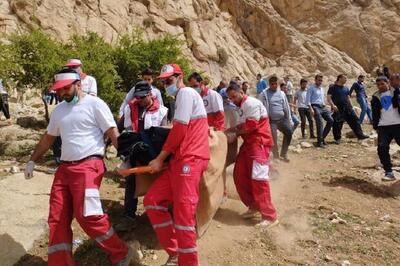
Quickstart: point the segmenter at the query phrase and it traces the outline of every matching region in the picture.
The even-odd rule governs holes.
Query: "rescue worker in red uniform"
[[[272,203],[269,182],[269,156],[273,143],[271,131],[269,124],[267,112],[260,100],[245,95],[238,84],[232,82],[227,89],[227,94],[231,102],[238,106],[238,117],[237,126],[227,130],[228,141],[234,141],[238,136],[242,137],[243,142],[238,153],[233,173],[235,186],[243,203],[249,208],[247,212],[243,214],[243,218],[254,218],[261,212],[262,221],[256,225],[265,228],[270,227],[278,223],[276,211]]]
[[[210,89],[202,83],[203,79],[199,73],[195,72],[190,75],[188,79],[190,86],[194,89],[200,94],[203,99],[203,102],[207,113],[207,117],[209,126],[214,128],[219,131],[223,131],[225,123],[224,118],[224,112],[222,96],[215,91]]]
[[[78,73],[71,69],[65,69],[55,74],[55,82],[51,88],[56,91],[64,100],[54,110],[51,116],[47,131],[40,140],[25,169],[25,179],[33,178],[34,162],[40,159],[52,145],[56,137],[60,136],[62,140],[61,164],[56,171],[50,194],[50,206],[48,222],[49,230],[48,265],[53,266],[70,266],[75,265],[72,254],[72,237],[71,222],[74,217],[86,233],[99,244],[102,249],[107,252],[113,265],[128,265],[132,257],[132,250],[115,233],[109,221],[107,214],[103,213],[100,199],[99,190],[105,169],[102,157],[104,153],[104,144],[103,135],[107,134],[116,148],[118,134],[112,114],[105,102],[98,98],[83,92],[81,88],[80,77]]]
[[[225,127],[225,117],[223,99],[221,95],[217,92],[215,90],[211,90],[203,84],[203,79],[199,73],[195,72],[188,77],[189,84],[193,88],[200,94],[203,99],[203,101],[207,114],[208,123],[209,127],[213,127],[218,131],[224,131]],[[226,174],[226,167],[224,167],[224,173],[223,171],[224,181],[224,199],[227,199]]]
[[[207,116],[201,96],[194,89],[187,87],[183,84],[183,73],[180,67],[176,63],[163,66],[159,78],[164,82],[167,94],[176,98],[176,107],[172,128],[159,156],[148,164],[157,172],[161,171],[165,159],[172,154],[168,167],[151,186],[144,198],[144,205],[148,216],[152,224],[158,239],[165,250],[170,255],[166,265],[183,265],[187,266],[198,265],[198,260],[196,240],[196,225],[195,214],[199,197],[199,185],[200,179],[208,164],[210,153],[208,141],[209,129],[207,121]],[[168,211],[169,204],[173,204],[173,219]]]

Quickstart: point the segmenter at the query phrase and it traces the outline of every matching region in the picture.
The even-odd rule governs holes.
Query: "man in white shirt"
[[[132,256],[132,251],[116,234],[111,226],[107,214],[104,214],[101,204],[99,190],[105,170],[103,159],[105,146],[103,138],[105,133],[112,141],[113,145],[117,147],[118,132],[111,112],[108,106],[101,99],[82,93],[80,75],[72,69],[65,69],[55,74],[55,82],[51,88],[56,91],[64,100],[54,109],[46,132],[37,145],[25,169],[25,179],[33,178],[34,163],[41,158],[52,145],[57,136],[61,137],[63,143],[61,157],[61,163],[55,174],[50,196],[50,206],[48,222],[49,230],[48,265],[52,266],[65,265],[75,265],[72,254],[72,237],[71,222],[74,217],[86,233],[99,244],[102,249],[107,252],[113,265],[121,265],[128,266]]]
[[[384,177],[382,177],[382,181],[392,181],[396,180],[392,168],[391,158],[389,153],[390,147],[393,138],[399,146],[400,144],[400,88],[400,77],[397,73],[393,79],[397,79],[399,87],[390,88],[389,86],[387,77],[381,76],[376,79],[376,83],[378,91],[374,93],[371,102],[373,122],[373,128],[378,132],[378,147],[377,149],[379,157],[384,169],[385,173]],[[393,85],[393,80],[391,80]]]
[[[161,93],[159,89],[158,89],[154,86],[152,84],[154,80],[154,73],[152,69],[148,68],[142,72],[142,80],[148,82],[151,87],[151,94],[157,99],[161,106],[165,106],[164,105]],[[135,88],[134,87],[129,91],[120,107],[119,116],[122,117],[124,113],[125,108],[132,99],[133,101]]]
[[[77,59],[70,59],[65,66],[69,68],[73,69],[80,74],[81,80],[81,84],[82,92],[86,94],[89,94],[93,96],[97,96],[97,83],[95,78],[83,72],[82,68],[82,64],[81,60]]]
[[[8,94],[6,90],[4,89],[1,78],[0,80],[0,112],[2,111],[4,114],[6,118],[6,119],[10,119],[9,107],[8,102]]]
[[[301,79],[300,82],[300,87],[296,92],[294,96],[294,105],[296,105],[300,116],[301,122],[301,131],[303,140],[305,138],[306,118],[307,118],[309,125],[309,137],[312,139],[316,138],[314,134],[314,126],[313,119],[311,113],[307,104],[307,85],[308,81],[305,79]]]

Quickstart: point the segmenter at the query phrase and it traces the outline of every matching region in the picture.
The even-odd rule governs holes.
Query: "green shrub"
[[[69,58],[78,58],[82,60],[84,72],[97,78],[98,94],[110,107],[113,113],[117,112],[127,92],[140,78],[140,74],[147,66],[158,72],[165,63],[178,63],[186,75],[192,72],[191,63],[182,53],[181,47],[182,43],[177,37],[169,35],[153,40],[144,40],[142,30],[136,29],[130,34],[123,35],[115,46],[106,43],[103,38],[96,33],[91,32],[85,35],[73,35],[66,44],[60,43],[39,30],[35,30],[29,33],[15,33],[5,37],[8,42],[0,45],[0,77],[9,83],[13,83],[18,87],[23,88],[28,85],[38,88],[47,89],[53,81],[54,74],[61,68]]]
[[[10,35],[8,39],[10,43],[4,48],[6,52],[5,54],[2,53],[2,60],[7,61],[6,66],[5,73],[2,73],[6,79],[10,78],[17,82],[20,87],[27,85],[42,89],[47,87],[52,83],[54,74],[60,67],[64,61],[64,52],[59,43],[55,41],[47,35],[40,31],[33,31],[28,34],[19,34],[15,33]]]
[[[218,47],[217,50],[217,54],[219,58],[218,63],[222,66],[226,66],[227,62],[228,62],[229,56],[225,49],[222,47]]]
[[[186,75],[191,72],[190,60],[187,59],[182,53],[181,47],[182,43],[177,37],[168,34],[161,38],[147,41],[143,40],[143,32],[137,28],[130,34],[126,34],[121,37],[115,49],[114,56],[117,71],[122,79],[122,86],[124,90],[129,90],[136,82],[140,80],[140,74],[145,68],[149,67],[158,73],[163,65],[169,63],[175,63],[179,64]]]
[[[109,106],[114,113],[118,110],[120,105],[124,98],[125,94],[124,92],[118,89],[121,79],[116,70],[113,55],[113,47],[109,44],[105,42],[97,33],[91,32],[84,36],[73,35],[69,41],[64,47],[65,51],[67,51],[68,55],[64,60],[65,61],[69,58],[79,58],[83,63],[83,71],[96,78],[98,90],[98,96],[108,103]]]

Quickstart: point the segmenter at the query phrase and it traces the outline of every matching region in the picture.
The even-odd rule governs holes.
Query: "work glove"
[[[25,174],[25,179],[31,179],[33,177],[33,173],[35,165],[36,164],[32,161],[29,161],[26,166],[25,169],[24,176]]]

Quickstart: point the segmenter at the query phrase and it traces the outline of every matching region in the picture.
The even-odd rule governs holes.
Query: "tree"
[[[96,78],[98,87],[98,96],[108,103],[109,107],[114,113],[118,110],[120,105],[124,98],[125,94],[123,91],[119,90],[121,79],[116,70],[116,67],[114,63],[113,52],[113,47],[104,41],[104,39],[94,32],[89,32],[86,36],[73,35],[67,44],[64,46],[66,51],[68,51],[68,58],[79,58],[83,63],[83,71]]]
[[[117,71],[122,79],[121,85],[123,90],[127,91],[137,83],[140,79],[140,74],[145,68],[149,67],[156,71],[160,70],[164,64],[171,63],[178,63],[186,75],[191,71],[191,61],[183,56],[181,48],[182,42],[176,37],[168,34],[160,38],[147,41],[143,39],[143,32],[138,29],[131,32],[133,33],[123,35],[120,39],[114,51],[115,62]]]

